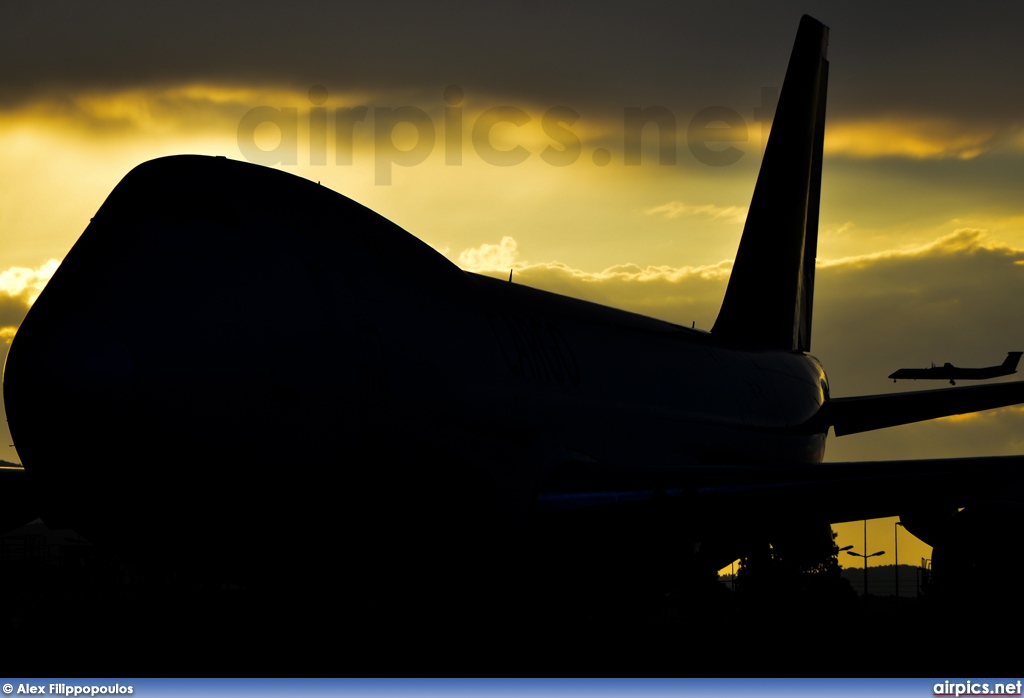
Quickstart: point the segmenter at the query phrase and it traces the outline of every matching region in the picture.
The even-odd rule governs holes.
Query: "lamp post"
[[[885,551],[880,551],[870,554],[864,554],[851,551],[847,551],[847,554],[864,559],[864,596],[867,597],[868,579],[868,567],[867,558],[878,556],[885,554]]]
[[[899,606],[899,601],[900,597],[899,590],[898,543],[898,527],[902,527],[903,525],[900,521],[894,522],[894,541],[895,573],[895,590],[897,609]]]

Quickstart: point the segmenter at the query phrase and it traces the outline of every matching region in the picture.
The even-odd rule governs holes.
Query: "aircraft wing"
[[[660,535],[683,534],[679,541],[662,538],[663,543],[649,547],[647,554],[659,556],[688,539],[715,570],[744,554],[744,542],[761,536],[776,545],[815,545],[809,532],[819,530],[818,545],[829,544],[830,524],[898,515],[908,531],[931,546],[942,545],[954,567],[968,570],[991,561],[999,544],[1008,544],[1020,531],[1020,505],[1015,503],[1024,485],[1024,456],[897,461],[871,461],[783,465],[681,466],[673,473],[663,468],[645,469],[605,467],[581,477],[583,464],[570,464],[554,474],[536,500],[538,522],[569,523],[576,532],[608,531],[614,533],[631,530],[630,546]],[[966,522],[960,515],[971,512]]]
[[[932,419],[1024,403],[1024,381],[1006,383],[855,397],[834,398],[827,402],[818,417],[833,427],[836,435],[840,436]]]
[[[641,468],[609,465],[567,464],[553,472],[536,502],[539,513],[648,503],[655,500],[678,501],[699,510],[701,517],[760,520],[768,510],[784,515],[789,511],[795,518],[826,521],[832,523],[898,515],[919,506],[935,507],[966,507],[988,499],[1024,479],[1024,456],[1005,456],[914,460],[841,462],[813,464],[681,466],[677,468]]]
[[[769,527],[782,530],[815,521],[828,524],[898,515],[915,536],[933,545],[953,513],[962,508],[991,509],[991,503],[1017,499],[1024,484],[1024,456],[913,460],[822,463],[731,464],[711,465],[688,463],[673,468],[580,463],[566,464],[549,474],[535,504],[539,514],[559,517],[589,509],[592,519],[608,518],[617,527],[632,519],[650,517],[650,510],[668,512],[670,523],[740,539]],[[1024,403],[1024,381],[1000,384],[832,399],[826,402],[813,420],[787,432],[821,433],[832,425],[837,436],[1010,405]],[[1008,516],[1019,516],[1015,508]]]

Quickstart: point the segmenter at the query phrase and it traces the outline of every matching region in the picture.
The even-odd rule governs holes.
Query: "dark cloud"
[[[874,160],[861,160],[843,157],[828,157],[823,173],[821,219],[828,226],[854,220],[860,230],[871,228],[933,230],[955,218],[1016,216],[1020,215],[1019,156],[1006,154],[984,154],[972,159],[919,159],[894,157]],[[833,241],[822,237],[823,249]]]
[[[1008,350],[1024,350],[1024,310],[1018,302],[1024,292],[1024,251],[992,243],[978,230],[960,230],[924,248],[900,253],[872,255],[820,269],[817,284],[814,351],[830,369],[834,392],[838,395],[943,386],[909,382],[894,385],[885,376],[900,367],[926,367],[932,362],[982,366],[1001,362]]]
[[[779,86],[800,14],[808,11],[831,26],[832,77],[830,115],[893,113],[943,113],[962,119],[1004,120],[1021,114],[1024,53],[1017,48],[1024,7],[1019,2],[893,7],[888,3],[680,3],[663,0],[629,3],[540,0],[495,4],[464,1],[425,3],[252,2],[242,6],[184,0],[171,4],[147,4],[118,0],[96,3],[61,0],[46,3],[12,0],[0,8],[0,58],[6,70],[0,98],[11,105],[43,92],[189,82],[288,85],[296,89],[322,83],[333,90],[415,88],[438,98],[445,85],[455,83],[474,94],[491,94],[548,105],[615,110],[632,105],[729,105],[748,114],[755,108],[761,86]]]

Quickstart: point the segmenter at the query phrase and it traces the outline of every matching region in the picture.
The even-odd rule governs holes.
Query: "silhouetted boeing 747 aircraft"
[[[1024,382],[860,397],[831,397],[824,368],[809,352],[828,68],[826,26],[802,18],[727,292],[712,330],[706,332],[462,271],[418,239],[362,205],[315,183],[272,169],[215,157],[177,155],[140,164],[113,190],[28,313],[10,348],[3,385],[10,427],[26,472],[5,482],[7,498],[25,489],[45,522],[142,556],[155,550],[184,568],[223,568],[254,579],[330,574],[334,584],[376,593],[434,582],[443,589],[494,579],[530,562],[542,540],[553,558],[581,560],[621,579],[673,570],[715,570],[758,545],[807,551],[831,546],[830,523],[893,515],[934,548],[935,569],[968,576],[1018,530],[1024,457],[822,464],[828,428],[841,435],[1024,402]],[[84,462],[80,444],[103,440],[104,462]],[[332,533],[309,541],[292,533],[298,526]]]

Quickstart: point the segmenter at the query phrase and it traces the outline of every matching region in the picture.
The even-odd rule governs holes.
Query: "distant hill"
[[[895,565],[868,567],[868,594],[878,596],[895,596],[897,582]],[[900,564],[899,569],[899,598],[916,598],[920,593],[920,586],[927,581],[929,571],[917,566]],[[864,568],[846,567],[841,570],[841,576],[849,581],[854,590],[861,596],[864,592]]]

